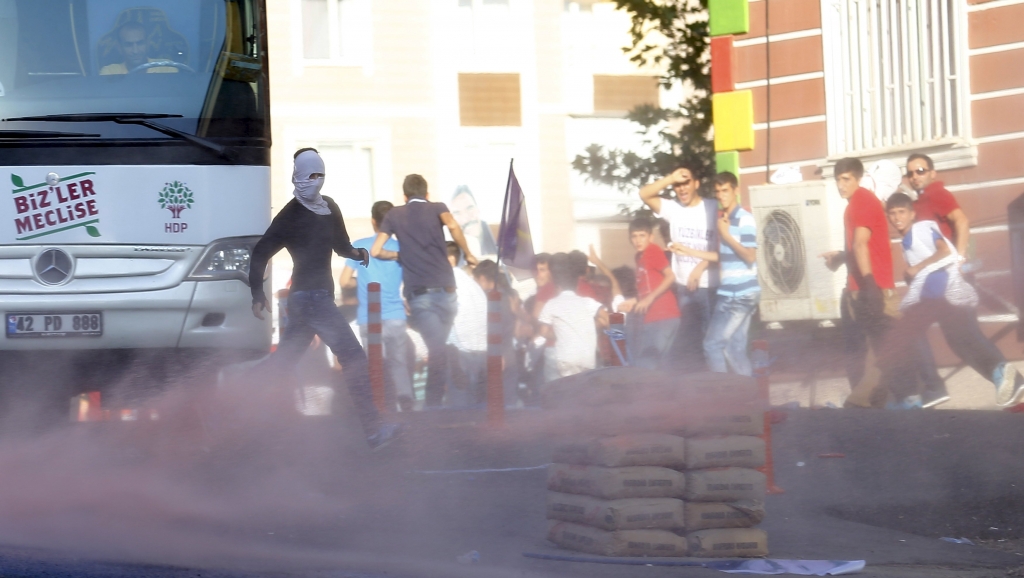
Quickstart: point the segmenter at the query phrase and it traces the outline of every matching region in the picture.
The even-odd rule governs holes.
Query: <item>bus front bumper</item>
[[[5,331],[0,337],[0,351],[111,349],[147,349],[164,348],[269,351],[271,340],[271,324],[269,312],[262,321],[253,317],[248,285],[238,280],[218,281],[185,281],[175,287],[163,290],[118,293],[39,295],[8,294],[0,296],[0,312],[5,314],[18,313],[69,313],[102,312],[103,331],[101,336],[37,337],[10,337]]]

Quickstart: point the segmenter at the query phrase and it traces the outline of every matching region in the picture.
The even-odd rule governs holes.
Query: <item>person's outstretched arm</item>
[[[660,197],[661,192],[666,188],[677,183],[685,181],[688,177],[684,176],[683,169],[677,169],[676,171],[664,177],[642,187],[639,192],[640,199],[656,213],[660,215],[662,199]]]
[[[443,225],[449,229],[453,240],[459,247],[462,251],[465,259],[468,264],[472,266],[476,266],[477,260],[468,247],[464,234],[460,226],[451,213],[447,211],[439,215]]]
[[[621,286],[617,279],[609,267],[599,258],[593,245],[589,245],[589,260],[596,266],[599,271],[610,279],[613,297],[622,295]]]
[[[254,316],[262,320],[264,319],[262,311],[271,309],[265,293],[263,285],[267,265],[270,259],[285,246],[285,224],[281,213],[279,213],[253,249],[250,260],[250,266],[248,280],[252,297],[252,308]]]
[[[370,254],[367,250],[352,246],[343,217],[337,205],[332,202],[330,206],[332,214],[335,218],[334,229],[333,249],[335,253],[341,257],[363,263],[363,267],[368,267]]]

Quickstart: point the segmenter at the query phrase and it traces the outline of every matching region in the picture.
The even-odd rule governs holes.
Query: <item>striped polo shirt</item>
[[[718,295],[731,296],[740,296],[759,292],[760,288],[758,283],[756,262],[749,265],[741,259],[727,243],[721,242],[720,247],[721,281],[717,291]],[[756,222],[752,214],[738,205],[731,214],[729,219],[730,223],[729,234],[745,247],[756,248],[757,244]]]

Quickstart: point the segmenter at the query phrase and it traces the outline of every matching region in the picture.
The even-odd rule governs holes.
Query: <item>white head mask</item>
[[[882,160],[875,163],[862,179],[860,185],[870,190],[885,204],[888,198],[900,188],[903,176],[902,172],[896,164],[888,160]]]
[[[292,180],[294,187],[293,194],[301,205],[319,215],[330,215],[330,209],[320,193],[324,183],[324,176],[313,179],[309,175],[316,173],[325,175],[325,164],[317,152],[311,150],[307,150],[298,155],[295,159]]]

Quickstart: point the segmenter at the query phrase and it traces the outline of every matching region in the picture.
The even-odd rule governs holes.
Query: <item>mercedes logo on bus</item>
[[[34,267],[36,276],[41,283],[48,285],[58,285],[68,280],[71,274],[73,266],[72,258],[63,249],[47,249],[40,253],[36,260]]]

